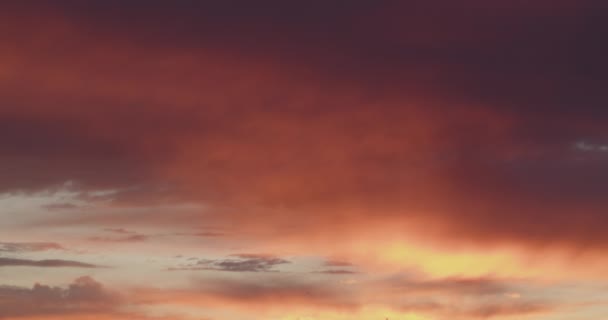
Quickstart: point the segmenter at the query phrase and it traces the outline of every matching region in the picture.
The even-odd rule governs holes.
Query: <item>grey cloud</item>
[[[236,254],[227,259],[200,259],[194,263],[186,265],[179,266],[175,268],[170,268],[170,270],[212,270],[238,272],[268,272],[275,271],[274,267],[279,265],[291,263],[290,261],[270,255],[248,254]]]
[[[38,260],[22,259],[12,258],[0,257],[0,267],[20,266],[35,267],[63,267],[86,268],[101,268],[101,266],[82,262],[69,260],[52,259]]]

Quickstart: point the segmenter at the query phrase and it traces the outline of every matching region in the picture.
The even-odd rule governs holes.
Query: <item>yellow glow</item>
[[[314,314],[290,315],[281,316],[271,319],[282,320],[349,320],[354,318],[362,320],[382,320],[386,319],[413,320],[435,320],[432,318],[414,313],[406,313],[394,311],[386,308],[374,307],[366,307],[356,313],[328,311],[318,312],[314,312]]]
[[[375,270],[387,270],[397,271],[401,269],[414,268],[422,271],[431,277],[448,277],[452,276],[477,277],[488,275],[506,277],[534,277],[540,279],[549,279],[553,277],[563,277],[567,270],[562,270],[563,264],[563,257],[556,253],[544,253],[543,259],[529,260],[526,253],[513,249],[502,249],[478,251],[472,250],[446,251],[435,248],[412,245],[403,242],[386,245],[369,246],[365,245],[357,247],[355,255],[363,257],[362,261],[373,261],[369,267]]]

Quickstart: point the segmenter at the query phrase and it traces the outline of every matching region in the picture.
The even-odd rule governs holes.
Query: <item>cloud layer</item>
[[[600,309],[605,297],[589,283],[603,283],[608,222],[608,100],[604,5],[595,1],[436,1],[232,1],[217,3],[194,1],[57,1],[51,3],[1,2],[0,8],[0,91],[0,270],[10,273],[12,287],[1,287],[0,309],[6,317],[77,317],[72,311],[100,317],[146,317],[146,312],[125,313],[119,308],[140,308],[170,320],[187,314],[213,319],[287,319],[294,314],[327,320],[419,317],[424,320],[523,317],[539,319],[552,312],[566,318],[595,319],[560,299],[562,281],[575,283],[577,304]],[[126,292],[125,301],[106,300],[106,291],[91,278],[77,278],[84,268]],[[66,289],[39,285],[28,288],[38,274],[50,283],[79,279]],[[40,301],[29,315],[25,304]],[[527,279],[534,285],[526,286],[515,279]],[[268,254],[237,254],[233,252],[263,252]],[[261,312],[245,315],[247,307]],[[549,289],[538,284],[551,279]]]
[[[69,1],[50,7],[9,6],[5,34],[19,45],[4,50],[4,105],[0,117],[3,140],[3,190],[36,190],[74,180],[83,188],[128,189],[115,195],[125,201],[201,201],[219,207],[234,207],[234,217],[255,224],[258,214],[264,215],[264,224],[284,229],[297,220],[302,232],[352,214],[351,223],[364,220],[373,212],[392,224],[427,217],[446,229],[451,237],[490,241],[519,241],[541,244],[556,242],[580,246],[604,244],[605,153],[589,153],[574,147],[580,140],[596,146],[606,144],[605,115],[598,70],[606,67],[595,44],[601,24],[591,7],[563,3],[551,9],[543,5],[492,6],[471,0],[460,7],[393,3],[301,6],[275,3],[276,11],[260,11],[248,5],[177,4],[168,8],[158,3],[122,6],[117,17],[117,3],[79,5]],[[35,17],[46,27],[33,29],[26,22]],[[139,21],[127,29],[126,22]],[[261,213],[250,213],[255,205]]]

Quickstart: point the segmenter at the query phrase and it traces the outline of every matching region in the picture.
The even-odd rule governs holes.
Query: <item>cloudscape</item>
[[[101,0],[9,1],[0,4],[0,319],[31,320],[377,320],[475,320],[479,319],[592,320],[608,318],[608,90],[607,4],[601,1],[364,0],[290,1]]]

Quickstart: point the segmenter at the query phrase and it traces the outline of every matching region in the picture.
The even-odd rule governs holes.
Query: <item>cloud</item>
[[[516,300],[506,298],[502,293],[514,285],[510,280],[489,278],[485,279],[466,278],[454,279],[427,279],[423,278],[409,281],[406,287],[388,281],[363,280],[345,288],[343,284],[326,281],[316,281],[277,274],[268,274],[263,277],[251,277],[240,279],[214,277],[200,279],[187,288],[177,289],[139,288],[133,295],[133,300],[145,305],[153,305],[162,301],[171,305],[182,305],[202,307],[220,306],[245,313],[255,309],[260,317],[284,310],[292,314],[306,314],[308,310],[315,310],[320,316],[338,311],[346,318],[369,318],[366,312],[373,306],[397,316],[412,314],[437,319],[447,318],[461,320],[499,318],[505,316],[523,316],[553,312],[568,305],[566,301],[544,300],[522,297]],[[383,312],[375,312],[370,316],[375,317],[381,316]]]
[[[555,305],[550,303],[540,302],[481,302],[477,305],[469,305],[463,301],[461,304],[451,304],[434,301],[419,301],[421,302],[403,303],[395,309],[405,312],[419,312],[434,315],[451,319],[465,320],[474,319],[487,319],[507,317],[527,317],[531,315],[536,315],[554,312],[559,308]]]
[[[132,234],[134,235],[129,235],[118,237],[91,237],[88,239],[92,241],[107,242],[140,242],[145,241],[149,239],[149,236],[145,235],[137,234]]]
[[[329,269],[327,270],[315,271],[315,273],[329,274],[340,275],[355,274],[359,272],[357,272],[352,270],[342,269]]]
[[[247,312],[251,310],[266,310],[279,309],[294,310],[301,307],[312,307],[324,309],[351,310],[356,309],[358,304],[353,294],[342,292],[331,286],[316,282],[311,282],[291,277],[281,278],[263,278],[231,279],[217,277],[201,279],[192,283],[190,287],[181,289],[141,288],[133,293],[133,300],[138,303],[151,305],[163,302],[170,304],[206,307],[222,306]]]
[[[353,266],[353,264],[347,261],[339,260],[327,260],[324,262],[324,266],[331,267],[348,267]]]
[[[170,268],[169,270],[211,270],[221,271],[242,272],[268,272],[277,271],[273,268],[279,265],[291,263],[290,261],[270,255],[252,254],[234,254],[234,258],[222,259],[200,259],[194,263],[179,266],[174,268]]]
[[[97,236],[89,237],[88,240],[100,242],[141,242],[149,240],[152,238],[164,238],[176,236],[187,236],[201,238],[220,237],[225,236],[225,233],[212,231],[194,232],[184,232],[145,234],[123,228],[106,228],[103,230],[114,235],[108,236]]]
[[[0,193],[10,195],[52,190],[70,180],[80,210],[59,197],[43,210],[17,215],[15,236],[31,230],[79,232],[108,225],[106,233],[86,234],[87,246],[103,246],[99,242],[130,242],[192,257],[191,247],[203,247],[220,256],[223,249],[344,258],[366,274],[354,275],[352,298],[332,286],[291,281],[231,283],[202,285],[204,298],[248,304],[288,301],[300,305],[319,304],[354,307],[376,299],[395,307],[390,295],[404,296],[404,308],[450,310],[476,317],[540,310],[535,301],[499,301],[510,285],[492,278],[443,278],[443,274],[514,274],[534,272],[540,276],[563,270],[561,276],[575,277],[573,270],[581,268],[586,276],[603,264],[582,254],[580,259],[545,259],[545,253],[605,252],[608,241],[608,176],[606,75],[608,71],[604,41],[607,22],[598,11],[601,5],[572,1],[521,1],[499,4],[476,0],[452,3],[382,1],[292,2],[273,0],[262,6],[244,1],[221,3],[178,1],[169,4],[158,1],[58,1],[51,4],[1,3],[0,90]],[[172,270],[217,270],[215,276],[259,278],[288,275],[281,269],[291,261],[275,256],[238,255],[215,259],[195,259]],[[367,275],[379,276],[416,265],[439,279],[398,278],[391,284],[361,284]],[[0,258],[0,266],[96,267],[79,261]],[[422,299],[432,295],[492,300],[483,305],[456,307],[457,303]],[[0,244],[0,253],[46,252],[52,245]],[[352,266],[342,261],[327,261],[318,272],[348,275]],[[2,206],[0,220],[16,217],[9,206]],[[343,278],[303,273],[308,277],[339,281]],[[143,234],[129,230],[164,230],[157,234]],[[204,231],[209,222],[220,228]],[[532,268],[540,260],[544,268]]]
[[[474,318],[488,319],[493,317],[516,316],[525,316],[533,314],[538,314],[552,312],[556,310],[556,306],[550,304],[538,302],[525,302],[521,303],[515,302],[505,302],[503,303],[486,304],[464,311],[463,313]]]
[[[330,268],[324,270],[316,271],[313,273],[331,274],[336,275],[340,275],[355,274],[360,272],[349,269],[355,265],[350,262],[342,260],[329,259],[324,261],[323,266]]]
[[[328,243],[347,246],[353,235],[372,240],[389,228],[396,237],[429,237],[435,242],[479,245],[516,244],[535,248],[542,245],[602,249],[607,242],[605,213],[608,165],[605,152],[579,152],[571,147],[577,141],[605,141],[606,98],[602,78],[606,65],[602,48],[604,22],[593,7],[575,3],[486,5],[474,0],[461,5],[401,4],[397,2],[301,5],[277,1],[270,11],[250,5],[184,4],[139,6],[110,3],[77,4],[72,2],[46,6],[4,5],[5,38],[22,45],[2,51],[0,58],[7,65],[1,75],[3,106],[0,112],[1,180],[0,191],[41,190],[73,179],[82,190],[131,190],[110,196],[110,205],[140,207],[161,203],[204,203],[206,210],[170,215],[161,210],[109,215],[74,212],[49,217],[56,223],[111,221],[163,225],[241,221],[234,234],[256,234],[251,238],[272,243],[287,238],[307,246],[313,233]],[[65,52],[58,54],[53,43],[66,44]]]
[[[101,268],[101,266],[82,262],[77,261],[54,259],[37,260],[21,259],[0,257],[0,267],[22,266],[33,267],[47,267],[52,268],[61,267],[84,268]]]
[[[303,303],[315,305],[320,305],[331,306],[339,308],[347,307],[352,307],[352,302],[348,302],[348,295],[341,294],[330,287],[325,287],[321,285],[312,283],[302,283],[297,281],[291,280],[259,281],[237,281],[221,280],[217,281],[199,283],[199,290],[217,298],[235,302],[255,303],[254,304],[273,301],[279,302],[280,301],[298,304]]]
[[[37,252],[41,251],[56,250],[66,250],[63,246],[59,244],[51,242],[0,242],[0,252],[9,253]]]
[[[173,234],[173,235],[182,236],[188,236],[205,238],[210,237],[221,237],[226,236],[226,233],[217,231],[203,231],[199,232],[181,232]]]
[[[129,230],[122,228],[107,228],[103,230],[116,235],[111,236],[97,236],[89,237],[89,240],[93,241],[104,242],[140,242],[148,240],[152,236],[148,235],[140,234],[134,231]]]
[[[225,236],[225,233],[220,232],[206,231],[208,232],[203,232],[195,233],[191,234],[191,235],[199,237],[220,237]]]
[[[479,278],[453,277],[428,280],[411,279],[400,277],[395,277],[386,280],[386,285],[394,290],[402,290],[406,292],[417,292],[422,293],[431,292],[449,293],[459,295],[503,295],[507,293],[511,290],[506,281],[484,277]]]
[[[518,280],[487,277],[470,278],[466,277],[454,277],[433,279],[417,278],[413,277],[407,278],[396,276],[371,284],[376,288],[373,292],[395,302],[393,307],[399,310],[407,312],[420,312],[453,319],[486,319],[510,316],[526,316],[532,314],[551,313],[556,311],[568,303],[536,298],[526,298],[519,295],[517,300],[508,297],[515,288],[524,288],[533,292],[537,289],[534,285],[524,285]],[[390,299],[391,296],[398,299]]]
[[[36,284],[31,288],[0,286],[0,318],[5,318],[9,319],[22,317],[37,316],[65,315],[83,313],[96,313],[100,314],[112,311],[115,308],[121,303],[118,295],[107,290],[99,283],[90,277],[86,276],[78,278],[66,288],[48,286],[40,284]]]
[[[124,228],[105,228],[104,231],[121,234],[135,234],[136,232],[129,230],[128,230]]]
[[[600,144],[595,144],[589,143],[585,141],[579,141],[574,144],[575,149],[586,152],[608,152],[608,145]]]
[[[50,204],[42,206],[46,209],[52,211],[56,211],[69,210],[78,208],[78,205],[71,203],[53,203],[55,204]]]

